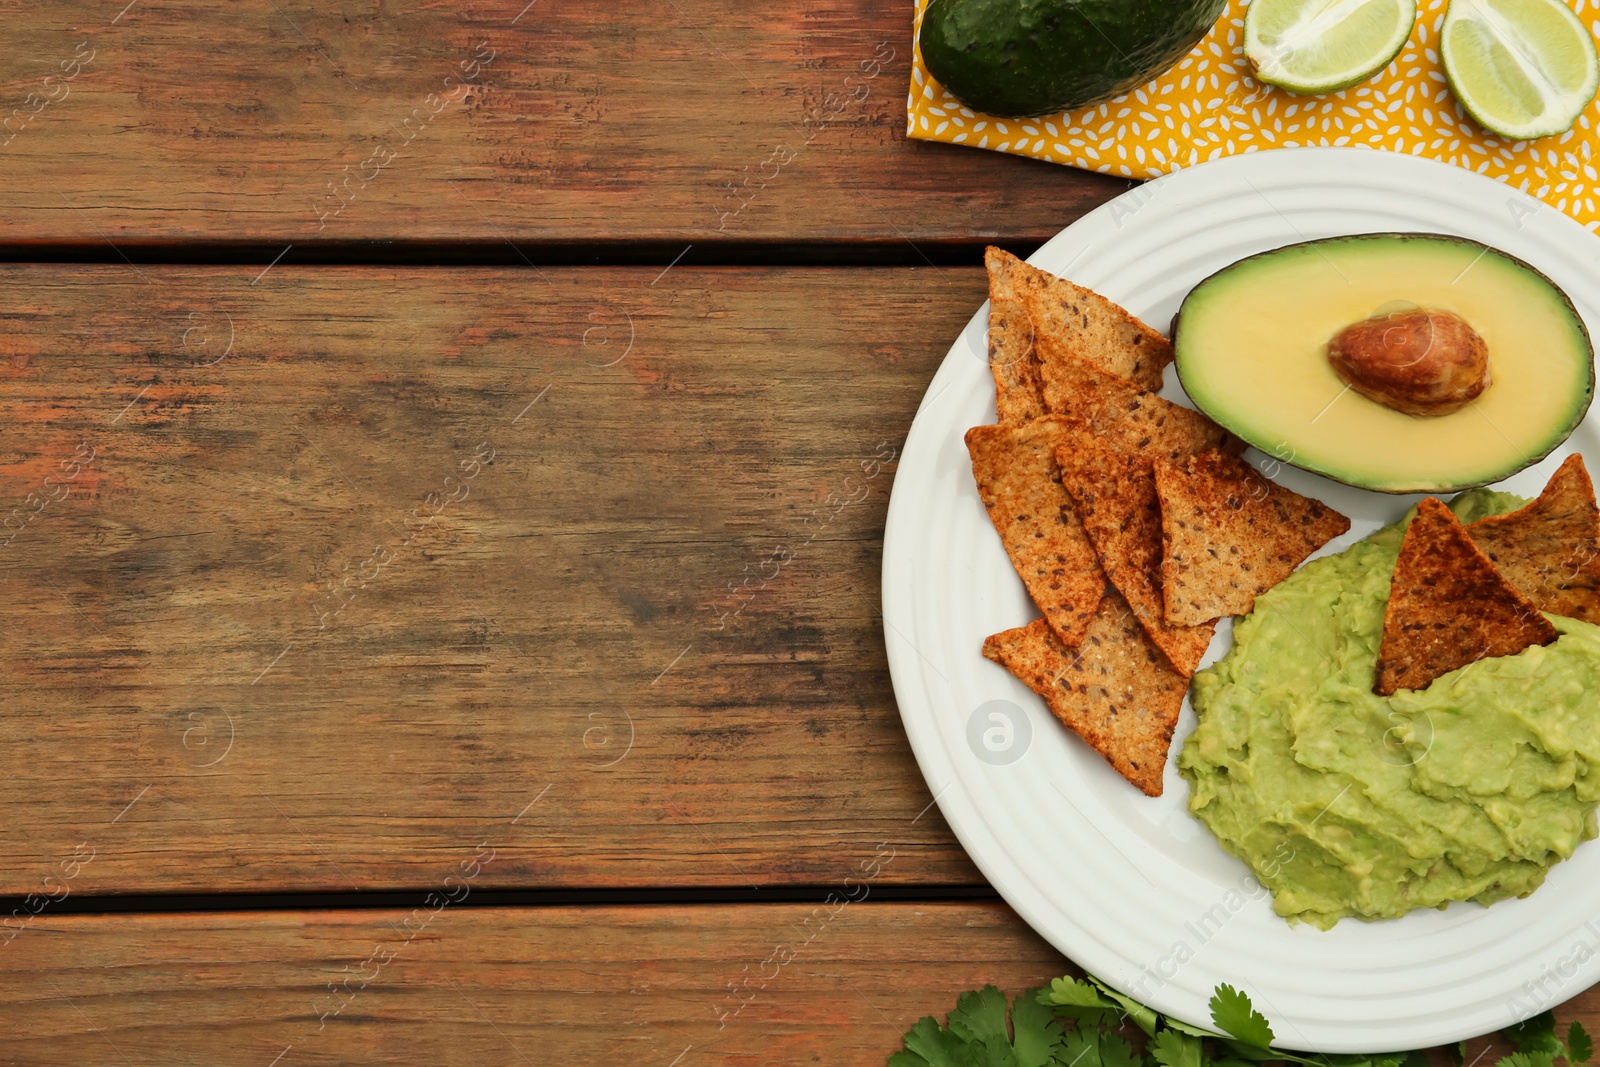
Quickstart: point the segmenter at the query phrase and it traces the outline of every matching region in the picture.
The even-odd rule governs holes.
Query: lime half
[[[1297,93],[1324,93],[1343,89],[1369,78],[1389,64],[1408,39],[1417,16],[1416,0],[1251,0],[1245,19],[1245,52],[1257,79]]]
[[[1451,0],[1441,36],[1441,57],[1450,86],[1465,109],[1484,128],[1509,140],[1526,140],[1560,133],[1569,129],[1595,96],[1600,70],[1594,40],[1589,30],[1562,0]]]

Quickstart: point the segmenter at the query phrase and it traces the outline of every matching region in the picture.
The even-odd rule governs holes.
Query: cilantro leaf
[[[1104,1023],[1112,1023],[1121,1012],[1116,1003],[1105,997],[1096,986],[1086,981],[1081,981],[1070,976],[1053,979],[1050,987],[1038,994],[1039,1003],[1058,1008],[1057,1014],[1076,1020],[1082,1025],[1098,1025]]]
[[[1315,1060],[1298,1057],[1285,1053],[1280,1054],[1286,1059],[1319,1067],[1430,1067],[1426,1055],[1420,1051],[1408,1052],[1318,1054]]]
[[[973,1054],[969,1044],[953,1033],[942,1029],[932,1016],[924,1016],[903,1036],[905,1051],[895,1053],[888,1060],[889,1067],[982,1067]]]
[[[1014,1053],[1018,1067],[1051,1067],[1056,1063],[1055,1055],[1061,1049],[1065,1026],[1047,1006],[1040,1003],[1038,996],[1043,990],[1030,989],[1018,996],[1012,1003],[1011,1022],[1014,1035]]]
[[[1154,1036],[1158,1019],[1157,1013],[1152,1009],[1127,996],[1116,991],[1094,976],[1090,975],[1087,980],[1106,997],[1115,1002],[1135,1023],[1148,1036]]]
[[[1010,1047],[1006,1018],[1006,1000],[998,988],[988,984],[981,991],[964,993],[958,999],[957,1008],[948,1015],[948,1029],[970,1044],[989,1044],[997,1041]]]
[[[1016,1054],[1010,1043],[1003,1039],[991,1039],[971,1047],[975,1062],[982,1067],[1020,1067]]]
[[[1092,1008],[1107,1008],[1113,1006],[1093,984],[1068,976],[1053,979],[1048,989],[1040,989],[1039,999],[1042,1004],[1061,1006],[1070,1006]]]
[[[1465,1041],[1459,1041],[1446,1047],[1446,1051],[1449,1059],[1454,1067],[1463,1067],[1465,1060]]]
[[[1100,1055],[1100,1031],[1092,1028],[1086,1029],[1080,1026],[1066,1033],[1061,1051],[1058,1058],[1060,1063],[1073,1067],[1102,1067]]]
[[[1251,1064],[1259,1064],[1274,1060],[1283,1060],[1300,1063],[1310,1063],[1314,1062],[1281,1051],[1262,1048],[1249,1043],[1228,1039],[1223,1040],[1233,1057]],[[1364,1060],[1357,1063],[1336,1065],[1336,1067],[1371,1067]]]
[[[1505,1028],[1503,1034],[1511,1042],[1518,1052],[1525,1053],[1537,1051],[1555,1054],[1560,1052],[1560,1044],[1555,1035],[1555,1022],[1553,1012],[1545,1011]]]
[[[1254,1009],[1247,995],[1227,984],[1217,985],[1209,1004],[1213,1022],[1220,1029],[1242,1043],[1258,1050],[1270,1049],[1274,1036],[1266,1018]]]
[[[922,1018],[904,1037],[904,1050],[891,1056],[888,1067],[1059,1067],[1067,1061],[1060,1060],[1066,1026],[1041,999],[1042,989],[1026,990],[1011,1003],[1010,1023],[1008,1027],[1006,997],[992,985],[960,996],[943,1029],[933,1017]],[[1142,1062],[1132,1060],[1109,1065],[1113,1067],[1146,1067]],[[1083,1067],[1099,1067],[1099,1057]]]
[[[1566,1043],[1565,1057],[1570,1067],[1580,1067],[1592,1058],[1594,1051],[1593,1042],[1579,1021],[1574,1020],[1569,1027]]]
[[[1217,985],[1208,1005],[1217,1033],[1166,1017],[1090,975],[1083,979],[1066,976],[1053,980],[1048,987],[1027,989],[1010,1002],[995,985],[961,994],[943,1026],[933,1017],[923,1017],[904,1036],[904,1049],[890,1056],[887,1067],[1260,1067],[1269,1063],[1282,1067],[1428,1067],[1428,1057],[1421,1051],[1306,1056],[1272,1048],[1274,1036],[1269,1020],[1254,1008],[1248,994],[1228,984]],[[1580,1023],[1571,1022],[1564,1041],[1557,1037],[1553,1013],[1544,1012],[1503,1031],[1517,1051],[1501,1059],[1494,1067],[1552,1067],[1562,1058],[1566,1067],[1590,1067],[1595,1045]],[[1113,1030],[1131,1018],[1148,1038],[1141,1053]],[[1466,1045],[1459,1043],[1446,1048],[1453,1067],[1462,1067]]]
[[[1149,1045],[1149,1050],[1156,1062],[1164,1067],[1202,1067],[1203,1056],[1202,1041],[1200,1037],[1180,1032],[1174,1029],[1162,1029],[1154,1035]]]
[[[1101,1035],[1100,1046],[1100,1059],[1101,1067],[1145,1067],[1143,1058],[1135,1055],[1130,1044],[1122,1037],[1109,1033]]]
[[[1551,1052],[1540,1050],[1522,1052],[1516,1052],[1497,1061],[1496,1067],[1553,1067],[1554,1056]]]

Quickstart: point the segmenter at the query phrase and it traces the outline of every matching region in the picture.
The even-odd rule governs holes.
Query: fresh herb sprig
[[[1365,1054],[1320,1054],[1310,1057],[1272,1047],[1275,1037],[1267,1019],[1255,1009],[1246,994],[1226,984],[1217,986],[1209,1003],[1214,1032],[1162,1015],[1091,976],[1081,980],[1068,976],[1053,980],[1048,987],[1026,990],[1009,1004],[996,986],[962,994],[942,1027],[932,1016],[923,1017],[904,1036],[904,1049],[890,1056],[887,1067],[1253,1067],[1268,1062],[1323,1067],[1426,1067],[1428,1061],[1421,1051]],[[1553,1013],[1546,1011],[1503,1031],[1516,1052],[1499,1060],[1494,1067],[1554,1067],[1558,1057],[1569,1067],[1587,1067],[1594,1054],[1593,1043],[1578,1021],[1571,1024],[1564,1041],[1557,1037]],[[1115,1030],[1130,1019],[1146,1037],[1140,1051]],[[1462,1063],[1464,1046],[1460,1043],[1449,1050],[1458,1067]]]

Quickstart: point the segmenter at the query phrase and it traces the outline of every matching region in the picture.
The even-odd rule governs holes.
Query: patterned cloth
[[[1093,108],[1028,119],[1001,119],[968,110],[928,75],[915,49],[908,106],[909,137],[985,148],[1127,177],[1148,178],[1226,155],[1276,148],[1315,145],[1360,145],[1429,157],[1495,177],[1568,213],[1592,231],[1600,227],[1597,202],[1600,102],[1592,102],[1572,130],[1554,137],[1511,143],[1489,136],[1468,117],[1449,91],[1436,46],[1448,0],[1420,0],[1417,24],[1405,48],[1383,72],[1353,88],[1322,96],[1300,96],[1254,81],[1243,53],[1244,0],[1231,0],[1221,20],[1197,47],[1168,72],[1140,89]],[[1600,0],[1567,0],[1600,38]],[[915,26],[919,30],[927,0],[917,0]]]

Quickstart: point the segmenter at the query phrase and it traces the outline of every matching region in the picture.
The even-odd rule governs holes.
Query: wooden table
[[[980,249],[993,241],[1023,254],[1127,183],[990,153],[906,141],[909,5],[845,0],[787,8],[719,0],[310,5],[302,0],[0,3],[9,116],[0,126],[0,464],[1,737],[10,756],[0,787],[0,889],[15,935],[0,944],[0,1061],[34,1064],[571,1063],[881,1063],[913,1021],[987,981],[1015,991],[1069,966],[996,898],[942,821],[905,743],[887,674],[878,603],[883,520],[899,449],[928,378],[985,291]],[[1600,996],[1561,1009],[1595,1024]],[[840,906],[846,877],[870,892]]]

